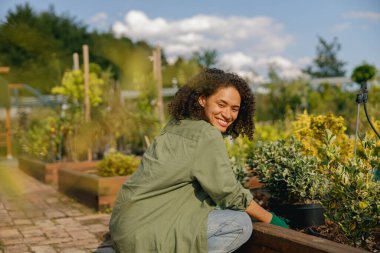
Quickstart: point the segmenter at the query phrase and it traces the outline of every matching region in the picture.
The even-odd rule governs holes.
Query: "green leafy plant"
[[[109,154],[98,164],[97,169],[97,174],[100,176],[106,177],[119,176],[123,176],[132,174],[137,168],[140,162],[139,158],[133,155],[126,155],[119,152],[112,152]]]
[[[252,153],[247,162],[253,171],[253,175],[257,175],[262,183],[264,183],[265,187],[270,193],[272,198],[276,199],[280,203],[317,203],[328,189],[328,180],[318,171],[318,162],[316,158],[311,156],[304,156],[302,144],[292,137],[287,139],[268,143],[260,143]]]
[[[289,136],[289,129],[290,129],[287,122],[290,122],[288,121],[275,121],[277,122],[263,123],[263,122],[255,124],[255,139],[261,141],[265,142],[266,141],[274,141],[279,139],[283,139]]]
[[[282,122],[276,122],[275,124],[259,123],[255,125],[255,141],[252,141],[245,137],[240,136],[235,139],[225,138],[225,142],[230,159],[231,166],[236,178],[243,186],[248,187],[246,184],[249,180],[252,175],[251,170],[247,164],[247,160],[255,147],[257,140],[262,142],[269,141],[273,141],[284,138],[290,133],[288,133],[282,129],[286,129],[286,123]]]
[[[42,114],[46,118],[40,118],[31,120],[26,126],[18,128],[16,135],[19,136],[19,143],[22,153],[30,157],[39,159],[50,162],[55,160],[58,151],[59,139],[59,125],[55,116]]]
[[[63,95],[67,97],[69,103],[74,104],[79,104],[83,103],[84,99],[84,75],[82,70],[78,69],[79,70],[66,71],[62,79],[62,85],[60,86],[53,87],[52,92],[54,94],[58,94]],[[95,64],[91,64],[91,70],[89,74],[89,99],[92,106],[98,106],[102,101],[102,95],[105,85],[109,78],[109,73],[105,72],[101,72],[101,70],[99,66]]]
[[[325,213],[326,217],[338,224],[340,229],[347,239],[349,243],[367,248],[366,239],[370,236],[374,234],[374,229],[379,226],[380,218],[380,182],[376,181],[374,177],[374,170],[380,166],[380,157],[373,155],[375,144],[375,140],[364,136],[361,140],[362,146],[359,153],[359,157],[356,160],[352,159],[345,163],[339,162],[339,150],[335,143],[335,138],[330,134],[328,138],[325,138],[325,145],[326,160],[324,163],[327,168],[330,183],[330,189],[321,201],[325,209]]]
[[[248,173],[246,168],[245,165],[239,162],[236,157],[230,157],[230,160],[231,166],[237,180],[244,186],[245,186],[246,181],[247,183],[249,173]]]
[[[229,157],[232,169],[234,173],[237,180],[244,186],[248,179],[249,173],[247,166],[247,159],[251,149],[254,147],[254,143],[245,137],[240,136],[235,139],[225,138],[225,142]]]
[[[360,84],[364,83],[374,78],[376,74],[377,71],[375,66],[365,63],[361,65],[356,67],[353,71],[351,77],[352,80]]]
[[[322,203],[325,208],[327,217],[339,225],[340,229],[350,242],[355,245],[360,245],[365,247],[366,239],[373,233],[373,229],[379,226],[380,218],[380,183],[373,180],[373,174],[367,172],[368,166],[365,162],[360,160],[356,161],[351,161],[348,165],[340,164],[336,167],[331,169],[330,179],[332,183],[331,189],[322,200]]]

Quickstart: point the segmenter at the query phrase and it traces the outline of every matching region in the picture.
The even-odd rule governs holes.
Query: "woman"
[[[254,97],[246,82],[236,75],[212,68],[197,75],[178,91],[169,107],[169,112],[172,118],[145,153],[139,168],[123,186],[119,193],[110,221],[110,230],[116,252],[140,253],[151,252],[177,253],[206,252],[232,252],[249,239],[252,229],[251,217],[263,222],[286,226],[282,220],[263,209],[252,199],[252,195],[235,178],[230,165],[222,134],[235,137],[241,134],[252,138],[254,127],[253,121],[254,105]]]

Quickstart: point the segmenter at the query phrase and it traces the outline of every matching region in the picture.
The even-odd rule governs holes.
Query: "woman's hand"
[[[263,208],[253,200],[252,200],[249,206],[246,208],[245,212],[253,218],[265,223],[269,223],[278,226],[286,228],[290,228],[289,227],[286,222],[273,213],[268,211]]]
[[[272,218],[270,222],[270,224],[278,226],[285,228],[289,228],[288,224],[284,221],[286,220],[280,218],[272,212],[269,212],[272,214]]]
[[[251,217],[259,221],[266,223],[270,223],[272,219],[272,214],[263,208],[253,200],[252,200],[250,204],[246,209],[245,212]]]

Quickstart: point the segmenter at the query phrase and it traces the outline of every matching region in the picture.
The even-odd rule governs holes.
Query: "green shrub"
[[[233,156],[230,158],[231,167],[235,176],[236,179],[244,186],[248,179],[248,176],[249,174],[246,168],[245,164],[239,162],[238,158],[237,158]]]
[[[353,71],[351,77],[351,78],[353,81],[358,83],[361,84],[373,79],[375,76],[377,71],[375,66],[365,63],[361,65],[356,67]]]
[[[255,125],[255,137],[254,135],[255,140],[260,141],[275,141],[281,139],[285,139],[289,134],[290,127],[289,127],[287,122],[285,121],[278,121],[274,122],[266,123],[260,122]]]
[[[247,162],[248,153],[254,148],[254,143],[246,137],[240,136],[234,139],[225,138],[226,147],[229,155],[231,166],[237,180],[244,186],[248,179]]]
[[[369,167],[361,159],[356,162],[351,161],[348,165],[338,164],[340,165],[331,170],[331,179],[332,185],[330,190],[322,200],[322,203],[325,208],[327,217],[339,225],[340,229],[353,245],[360,245],[365,247],[365,241],[373,232],[374,228],[378,227],[380,220],[380,183],[373,180],[373,174],[364,171]]]
[[[140,162],[139,158],[133,155],[125,155],[121,153],[117,152],[112,152],[106,156],[98,165],[97,170],[97,174],[100,176],[106,177],[119,176],[124,176],[132,174],[137,168]]]
[[[338,224],[340,229],[352,245],[360,245],[366,249],[366,239],[374,233],[374,229],[379,226],[380,220],[380,182],[375,180],[374,175],[374,170],[379,166],[380,158],[373,154],[375,146],[375,139],[371,139],[364,137],[361,141],[362,146],[358,158],[349,160],[347,164],[339,162],[339,149],[337,149],[334,142],[334,138],[326,138],[325,148],[329,161],[335,161],[326,164],[331,187],[322,200],[322,204],[326,210],[325,215],[331,220]]]
[[[57,119],[53,116],[41,114],[47,117],[31,121],[28,125],[22,128],[21,127],[17,130],[16,134],[19,138],[19,143],[22,153],[30,157],[39,159],[50,162],[55,160],[57,155],[59,142],[59,130],[58,132],[59,125]]]
[[[252,170],[254,175],[258,176],[261,182],[265,184],[265,188],[270,192],[272,198],[276,199],[279,203],[314,203],[318,201],[328,188],[328,180],[319,172],[317,159],[313,157],[304,155],[302,144],[294,138],[286,139],[268,143],[260,143],[248,159],[248,163]]]

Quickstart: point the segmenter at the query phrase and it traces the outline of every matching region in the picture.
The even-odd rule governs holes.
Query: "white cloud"
[[[268,80],[265,76],[267,72],[268,66],[274,67],[278,74],[283,78],[288,79],[292,79],[297,78],[303,75],[301,68],[310,63],[312,59],[308,58],[303,58],[299,59],[294,63],[288,59],[280,56],[266,57],[253,58],[241,52],[233,52],[235,53],[224,54],[220,59],[220,63],[223,68],[228,69],[237,73],[247,78],[251,81],[261,83]]]
[[[107,28],[108,24],[108,15],[106,13],[102,12],[101,12],[99,13],[98,13],[93,16],[88,20],[86,21],[90,24],[99,29],[103,29]]]
[[[113,32],[118,36],[127,36],[136,39],[142,39],[147,40],[152,43],[159,43],[166,50],[168,54],[183,54],[190,55],[193,49],[202,48],[216,49],[220,51],[236,50],[242,43],[252,46],[246,47],[246,51],[251,50],[254,54],[279,53],[284,51],[294,39],[290,34],[286,34],[282,24],[269,17],[240,17],[236,16],[224,17],[205,15],[197,15],[189,18],[174,20],[167,20],[163,18],[150,18],[143,12],[134,10],[127,13],[123,22],[118,21],[113,26]],[[182,49],[185,44],[188,48],[187,53]]]
[[[268,81],[265,77],[259,74],[254,71],[246,70],[237,70],[239,71],[235,71],[235,73],[249,81],[249,83],[252,85],[256,84],[262,84]]]
[[[297,58],[296,64],[297,66],[304,67],[311,64],[313,60],[312,58],[308,57],[303,57],[298,59]]]
[[[273,57],[268,60],[269,64],[275,68],[278,72],[278,73],[282,78],[289,79],[293,79],[302,76],[302,72],[299,66],[295,65],[294,63],[289,60],[285,58],[280,56],[275,56],[277,57]]]
[[[123,23],[119,21],[118,21],[113,24],[112,29],[114,33],[116,36],[117,37],[121,37],[125,32],[125,27]]]
[[[348,30],[352,28],[352,25],[349,23],[339,23],[341,24],[337,24],[332,27],[332,31],[336,32],[340,32]]]
[[[370,21],[374,21],[376,22],[380,21],[380,12],[361,11],[351,11],[343,14],[343,17],[347,18],[360,19],[365,19]]]
[[[254,64],[254,62],[252,58],[248,56],[241,52],[235,52],[231,53],[227,53],[221,56],[220,59],[221,64],[225,65],[226,66],[235,70],[248,68]]]
[[[172,62],[178,56],[190,56],[193,52],[205,49],[216,49],[219,54],[220,67],[231,70],[258,82],[263,82],[269,64],[275,64],[280,74],[286,78],[292,78],[302,73],[297,66],[286,59],[280,56],[295,40],[294,36],[285,32],[284,25],[271,17],[263,16],[250,17],[232,16],[225,17],[206,15],[197,15],[183,19],[169,20],[162,18],[150,18],[143,12],[134,10],[127,13],[123,21],[115,22],[112,28],[115,35],[119,37],[124,36],[137,40],[145,40],[152,44],[159,44],[164,50],[168,59]]]

